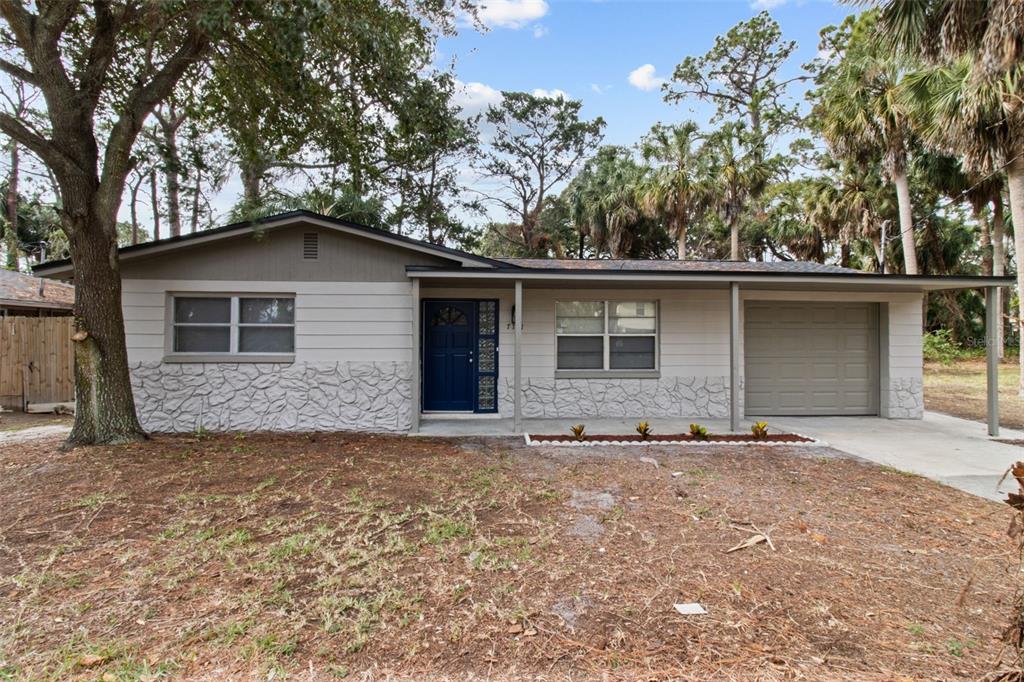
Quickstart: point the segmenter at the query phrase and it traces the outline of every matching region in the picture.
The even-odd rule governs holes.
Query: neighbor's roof
[[[545,270],[651,272],[732,272],[769,273],[846,274],[868,274],[863,271],[812,262],[796,261],[761,262],[708,260],[640,259],[552,259],[502,258],[501,261],[520,268]]]
[[[53,309],[69,309],[73,307],[74,299],[74,287],[64,283],[32,276],[9,270],[0,270],[0,305],[11,306],[44,308]]]

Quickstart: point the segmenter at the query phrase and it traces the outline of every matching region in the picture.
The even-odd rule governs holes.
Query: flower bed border
[[[524,433],[524,439],[527,446],[583,447],[604,446],[631,446],[635,447],[670,446],[705,446],[714,445],[727,446],[731,445],[746,446],[751,445],[768,446],[817,447],[829,446],[826,442],[803,434],[796,433],[776,434],[796,436],[809,440],[801,441],[772,440],[770,436],[767,440],[732,440],[728,441],[698,440],[687,438],[676,440],[646,441],[624,440],[586,440],[582,441],[546,440],[551,435],[544,435],[533,437],[528,433]],[[714,435],[708,437],[713,440]]]

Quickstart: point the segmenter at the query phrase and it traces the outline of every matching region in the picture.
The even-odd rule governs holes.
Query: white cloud
[[[466,115],[471,116],[481,112],[491,105],[499,103],[502,98],[501,92],[485,84],[478,82],[464,83],[456,80],[453,102],[462,109]]]
[[[635,87],[644,91],[650,91],[658,89],[665,81],[664,77],[657,76],[655,66],[649,63],[641,66],[630,72],[628,78],[628,82]]]
[[[605,92],[604,88],[598,84],[591,84],[590,86],[591,90],[597,94],[604,94]]]
[[[568,99],[569,97],[567,93],[559,89],[548,90],[543,88],[535,88],[532,94],[537,97],[560,99]]]
[[[789,0],[753,0],[750,5],[752,9],[760,11],[763,10],[770,10],[784,4]]]
[[[477,6],[479,19],[486,25],[490,27],[500,27],[516,29],[522,28],[543,17],[548,13],[549,7],[546,0],[481,0]]]
[[[541,24],[535,24],[532,29],[533,37],[538,39],[543,37],[547,35],[549,31],[547,27]]]

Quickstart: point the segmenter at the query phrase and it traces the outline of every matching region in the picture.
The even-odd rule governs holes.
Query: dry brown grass
[[[926,363],[924,370],[925,408],[974,421],[985,421],[987,417],[986,363],[984,359],[972,358],[957,361],[948,365],[937,363]],[[1000,364],[1000,423],[1007,428],[1024,429],[1024,402],[1018,394],[1019,368],[1014,357]]]
[[[635,449],[523,448],[513,441],[455,441],[340,435],[164,437],[135,446],[58,451],[56,440],[5,448],[0,454],[0,674],[19,679],[266,679],[269,673],[309,680],[341,677],[602,679],[828,679],[975,678],[995,665],[1012,589],[1005,583],[1013,549],[1004,534],[1008,509],[930,482],[839,457],[830,450],[719,446],[645,449],[662,467],[638,462]],[[747,522],[769,533],[776,551],[763,544],[727,555],[725,551],[748,536]],[[707,617],[680,617],[671,604],[692,601],[706,605]]]

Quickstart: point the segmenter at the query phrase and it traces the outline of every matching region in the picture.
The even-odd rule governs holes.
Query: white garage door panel
[[[878,413],[878,305],[868,303],[804,303],[748,302],[744,310],[745,326],[744,342],[745,364],[745,412],[750,415],[873,415]]]

